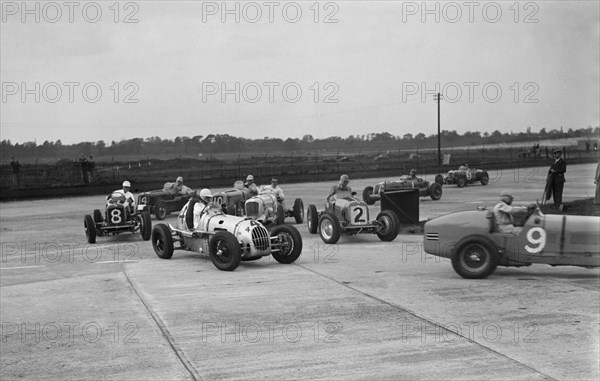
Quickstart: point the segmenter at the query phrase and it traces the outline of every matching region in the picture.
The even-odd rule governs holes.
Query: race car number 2
[[[540,227],[534,227],[529,230],[526,235],[527,243],[525,246],[525,250],[529,253],[533,254],[537,254],[542,251],[546,244],[546,233],[544,229]]]

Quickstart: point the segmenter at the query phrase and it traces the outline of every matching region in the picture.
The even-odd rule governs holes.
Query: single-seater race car
[[[522,231],[518,235],[498,232],[498,228],[492,211],[481,207],[477,210],[453,213],[430,220],[424,225],[424,248],[425,252],[442,257],[450,258],[455,271],[464,278],[484,278],[493,273],[497,266],[528,266],[534,263],[548,264],[553,266],[568,265],[591,268],[600,266],[600,217],[565,215],[545,215],[540,211],[539,207],[530,209],[522,221]]]
[[[103,236],[114,235],[126,232],[130,232],[134,234],[139,231],[143,240],[149,240],[152,228],[151,217],[148,211],[142,210],[135,211],[126,203],[125,194],[118,192],[113,192],[107,201],[104,214],[98,209],[93,210],[93,217],[89,215],[84,215],[84,227],[86,236],[88,243],[92,244],[96,242],[96,236]]]
[[[473,169],[466,167],[461,167],[456,170],[452,170],[448,171],[447,175],[444,179],[444,184],[455,184],[459,187],[463,187],[468,184],[472,184],[476,182],[480,182],[484,186],[489,183],[489,177],[488,172],[480,169]]]
[[[137,204],[141,210],[146,210],[155,215],[156,219],[163,220],[166,216],[172,212],[181,210],[184,205],[188,202],[194,191],[185,186],[181,195],[165,189],[145,192],[139,194]],[[171,184],[166,182],[165,187],[167,189],[167,184]]]
[[[234,189],[214,194],[215,204],[220,205],[227,214],[249,217],[258,221],[265,225],[272,224],[279,225],[285,223],[285,218],[289,217],[293,217],[298,224],[304,222],[304,208],[302,199],[296,198],[292,209],[286,209],[283,203],[277,199],[276,193],[269,188],[261,187],[259,194],[255,196],[251,196],[247,188],[244,189],[242,181],[237,181],[234,185]]]
[[[202,213],[198,226],[193,229],[193,216],[180,214],[177,227],[161,223],[155,226],[152,231],[152,245],[157,256],[164,259],[170,259],[175,249],[180,249],[202,253],[208,253],[213,263],[219,270],[232,271],[238,267],[241,261],[249,261],[259,259],[265,256],[272,255],[279,263],[290,264],[297,260],[302,251],[302,237],[295,227],[288,225],[279,225],[274,227],[269,231],[258,221],[245,217],[240,217],[226,214],[219,208],[215,206]]]
[[[390,210],[382,210],[374,220],[370,220],[368,207],[366,203],[355,198],[355,192],[341,191],[329,197],[325,205],[325,211],[318,212],[314,204],[309,205],[307,212],[307,224],[309,232],[314,234],[318,231],[323,241],[329,244],[335,244],[339,239],[342,232],[351,235],[362,233],[376,234],[381,241],[391,241],[395,239],[399,233],[400,227],[400,221],[394,211]]]
[[[368,205],[372,205],[376,202],[380,200],[382,193],[399,190],[414,189],[419,189],[419,197],[431,197],[432,200],[439,200],[442,195],[442,186],[438,181],[431,183],[420,178],[414,179],[407,175],[403,175],[396,181],[384,181],[372,186],[365,187],[362,194],[364,200]]]

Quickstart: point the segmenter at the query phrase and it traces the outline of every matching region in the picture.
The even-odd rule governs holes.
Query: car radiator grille
[[[259,250],[266,250],[270,245],[270,239],[268,231],[262,226],[258,226],[253,229],[251,234],[253,245]]]
[[[246,205],[246,215],[249,216],[258,216],[259,212],[259,207],[258,202],[247,202]]]
[[[426,239],[429,240],[439,241],[439,233],[427,233],[426,235]]]

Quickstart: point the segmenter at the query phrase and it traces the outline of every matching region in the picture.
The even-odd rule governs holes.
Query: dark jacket
[[[557,182],[565,182],[565,178],[564,175],[566,171],[566,163],[564,159],[560,158],[559,160],[554,162],[550,167],[548,174],[552,176],[552,181]],[[553,174],[551,171],[553,168],[555,171]]]

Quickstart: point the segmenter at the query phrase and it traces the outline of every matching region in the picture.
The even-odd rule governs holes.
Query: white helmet
[[[246,181],[254,181],[254,179],[253,174],[252,176],[251,174],[247,176]]]
[[[208,203],[212,201],[212,198],[213,196],[210,190],[206,188],[205,188],[200,191],[200,198],[204,201]]]
[[[123,187],[131,187],[131,185],[129,181],[124,181],[122,184]]]

